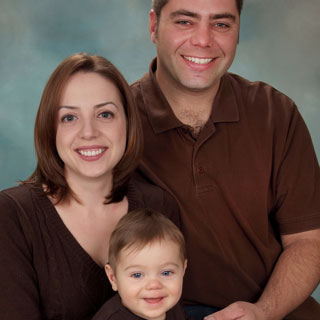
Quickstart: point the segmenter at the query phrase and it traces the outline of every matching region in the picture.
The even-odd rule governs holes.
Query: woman
[[[113,293],[102,267],[107,263],[109,238],[114,226],[127,212],[140,207],[149,207],[163,212],[173,219],[177,219],[177,207],[173,200],[159,188],[145,183],[138,177],[130,178],[141,153],[141,131],[135,106],[127,83],[117,69],[107,60],[101,57],[84,54],[76,54],[63,61],[52,74],[44,90],[35,122],[35,145],[38,161],[36,169],[30,178],[17,187],[2,191],[0,195],[0,282],[2,286],[0,298],[1,319],[78,319],[89,319]]]

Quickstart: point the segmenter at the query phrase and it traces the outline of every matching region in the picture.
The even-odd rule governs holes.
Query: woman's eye
[[[114,114],[108,111],[103,111],[105,112],[101,112],[99,115],[100,118],[110,119],[113,118]]]
[[[134,278],[138,278],[137,279],[142,277],[142,273],[134,273],[130,276]]]
[[[170,276],[174,273],[172,271],[166,270],[167,271],[163,271],[161,274],[164,276]]]
[[[77,118],[73,115],[68,115],[70,114],[63,116],[61,120],[63,122],[70,122],[76,119]]]

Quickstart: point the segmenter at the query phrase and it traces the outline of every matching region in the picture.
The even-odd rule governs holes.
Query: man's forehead
[[[222,13],[224,14],[229,12],[233,14],[238,13],[236,0],[168,0],[167,4],[161,9],[167,11],[167,13],[172,14],[172,12],[178,12],[175,14],[183,14],[183,11],[189,12],[188,16],[192,13],[195,14],[210,15],[214,15],[218,13]]]

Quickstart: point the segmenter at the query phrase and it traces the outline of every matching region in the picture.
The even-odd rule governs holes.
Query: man
[[[239,37],[240,16],[242,0],[153,0],[153,8],[150,13],[149,27],[151,38],[157,49],[157,58],[151,64],[149,73],[131,86],[140,110],[145,138],[145,149],[140,169],[148,179],[166,189],[174,195],[180,205],[183,231],[186,239],[189,264],[184,283],[184,298],[187,313],[197,319],[210,314],[207,319],[320,319],[320,306],[310,295],[320,281],[320,170],[308,131],[294,103],[287,97],[268,85],[258,82],[252,83],[238,76],[227,72],[234,58]]]

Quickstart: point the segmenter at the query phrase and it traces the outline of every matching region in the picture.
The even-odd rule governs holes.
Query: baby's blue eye
[[[173,274],[173,272],[171,271],[165,270],[167,271],[163,271],[161,274],[164,276],[169,276]]]
[[[141,278],[142,277],[142,273],[135,273],[131,275],[131,277],[136,278]]]

